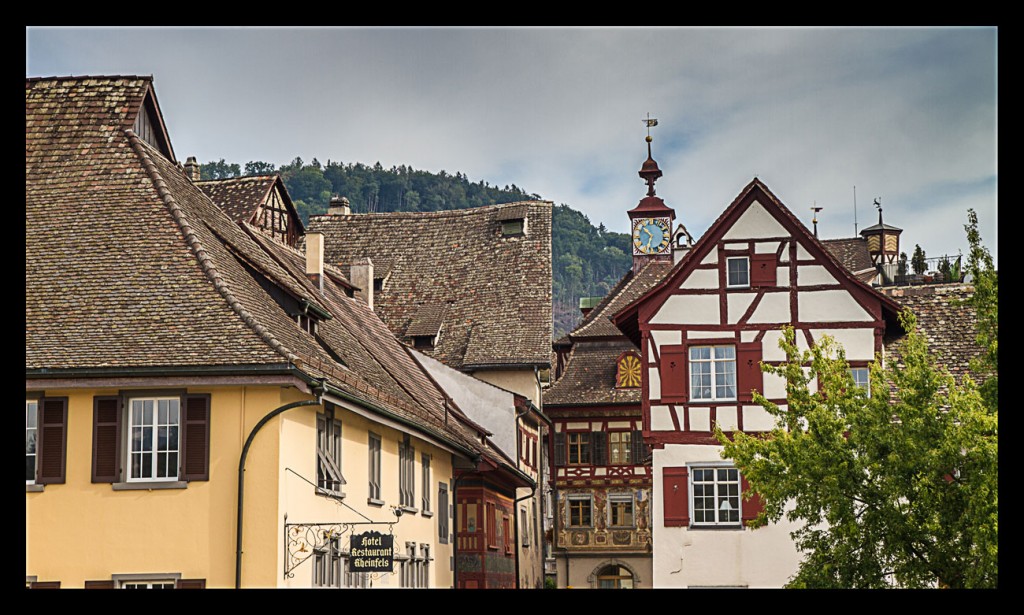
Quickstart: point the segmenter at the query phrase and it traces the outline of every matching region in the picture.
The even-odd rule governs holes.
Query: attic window
[[[376,278],[373,282],[373,288],[375,292],[380,292],[383,290],[384,278]]]
[[[416,335],[412,336],[413,348],[423,350],[431,350],[435,347],[436,336],[424,335]]]
[[[524,219],[515,219],[509,220],[502,221],[502,236],[506,237],[513,236],[521,236],[525,234],[525,223]]]
[[[300,329],[310,334],[315,336],[317,332],[317,323],[320,320],[311,314],[298,313],[295,316]]]

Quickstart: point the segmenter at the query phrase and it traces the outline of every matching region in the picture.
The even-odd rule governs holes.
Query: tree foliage
[[[915,245],[915,249],[911,258],[911,265],[915,274],[921,274],[925,272],[927,267],[925,251],[919,245]]]
[[[969,247],[966,271],[971,275],[974,291],[970,298],[964,302],[975,310],[978,323],[977,342],[983,353],[971,363],[972,371],[986,377],[980,387],[987,406],[992,412],[997,412],[998,406],[998,278],[991,253],[983,244],[978,228],[977,213],[971,208],[968,212],[968,222],[965,226]]]
[[[786,354],[786,363],[762,368],[786,379],[788,405],[782,408],[755,394],[755,400],[777,419],[777,426],[767,438],[737,433],[731,441],[718,429],[724,457],[732,458],[766,505],[755,526],[783,517],[801,524],[791,535],[805,557],[789,586],[821,588],[947,587],[993,587],[997,585],[998,521],[997,411],[990,411],[970,377],[961,385],[931,363],[925,338],[916,332],[913,314],[902,315],[904,326],[911,330],[903,344],[901,366],[870,366],[870,396],[854,385],[842,348],[827,336],[807,352],[797,348],[794,331],[788,327],[780,343]]]

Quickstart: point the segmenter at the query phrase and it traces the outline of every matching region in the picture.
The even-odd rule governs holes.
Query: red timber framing
[[[555,485],[594,486],[613,484],[645,485],[650,482],[651,468],[642,464],[645,454],[643,436],[643,422],[637,405],[632,412],[625,416],[581,416],[557,412],[552,415],[553,427],[551,434],[550,463],[550,479]],[[573,434],[587,434],[588,462],[570,463],[570,439]],[[624,446],[621,440],[616,444],[613,434],[628,434],[629,448],[626,462],[613,463],[613,446]],[[584,422],[588,427],[579,427]],[[637,468],[643,469],[639,474]]]
[[[302,228],[297,212],[283,188],[282,180],[278,176],[252,215],[250,223],[274,238],[290,246],[294,246]]]
[[[875,353],[880,352],[885,329],[897,326],[898,304],[857,279],[833,257],[756,177],[736,198],[664,280],[613,316],[613,321],[641,350],[644,369],[642,405],[645,440],[657,449],[667,443],[718,444],[711,431],[690,431],[690,407],[709,411],[712,431],[717,420],[716,407],[727,406],[736,410],[737,429],[743,430],[743,406],[751,403],[750,389],[763,390],[763,379],[759,368],[765,332],[791,324],[809,345],[815,341],[811,329],[856,329],[873,331]],[[736,347],[737,399],[719,402],[689,399],[689,347],[696,345],[725,345]],[[801,319],[799,293],[811,291],[844,291],[869,315],[867,320],[824,322]],[[670,297],[678,295],[717,296],[717,323],[651,323]],[[724,237],[755,201],[790,235],[732,239]],[[751,324],[750,319],[768,293],[788,295],[789,321]],[[748,259],[749,287],[727,287],[727,258],[744,257]],[[817,265],[829,273],[836,283],[801,283],[798,266]],[[717,288],[681,288],[695,270],[716,271]],[[652,430],[652,405],[667,406],[669,415],[658,420],[671,418],[672,431]],[[750,303],[729,322],[728,296],[752,295]],[[661,398],[652,398],[648,378],[652,367],[660,370]],[[679,341],[659,347],[653,333],[660,331],[678,332]],[[778,270],[786,270],[788,282],[778,286]],[[714,250],[715,262],[703,263]],[[697,332],[708,337],[687,337],[692,332]],[[774,244],[770,250],[763,250],[765,244]]]

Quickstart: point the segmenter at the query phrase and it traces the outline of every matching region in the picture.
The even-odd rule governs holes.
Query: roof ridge
[[[243,180],[255,180],[259,179],[266,180],[273,179],[280,176],[275,172],[274,174],[265,174],[245,175],[233,177],[202,180],[195,182],[202,184]]]
[[[70,80],[103,79],[137,79],[153,81],[153,75],[81,75],[77,76],[73,75],[66,75],[62,76],[53,76],[31,77],[26,77],[26,82],[53,81]]]
[[[255,317],[244,308],[233,294],[201,244],[192,227],[186,219],[183,211],[171,193],[156,166],[143,146],[140,138],[131,129],[123,129],[134,150],[141,160],[158,194],[182,232],[186,242],[196,257],[201,269],[230,307],[257,335],[276,351],[291,362],[295,362],[300,358],[282,344],[266,327],[256,321]]]
[[[309,216],[311,221],[315,218],[332,220],[336,219],[343,220],[357,217],[361,219],[377,216],[382,217],[386,216],[393,217],[401,216],[418,217],[439,217],[463,215],[484,214],[501,208],[525,205],[538,205],[549,204],[553,205],[553,201],[538,199],[486,205],[475,207],[450,209],[433,211],[423,211],[411,212],[405,211],[356,213],[341,215],[324,213]]]

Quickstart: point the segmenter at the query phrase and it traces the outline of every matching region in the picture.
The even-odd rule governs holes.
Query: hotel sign
[[[394,559],[393,535],[384,535],[374,531],[361,534],[355,534],[351,536],[349,556],[349,571],[354,573],[359,572],[392,572]]]

